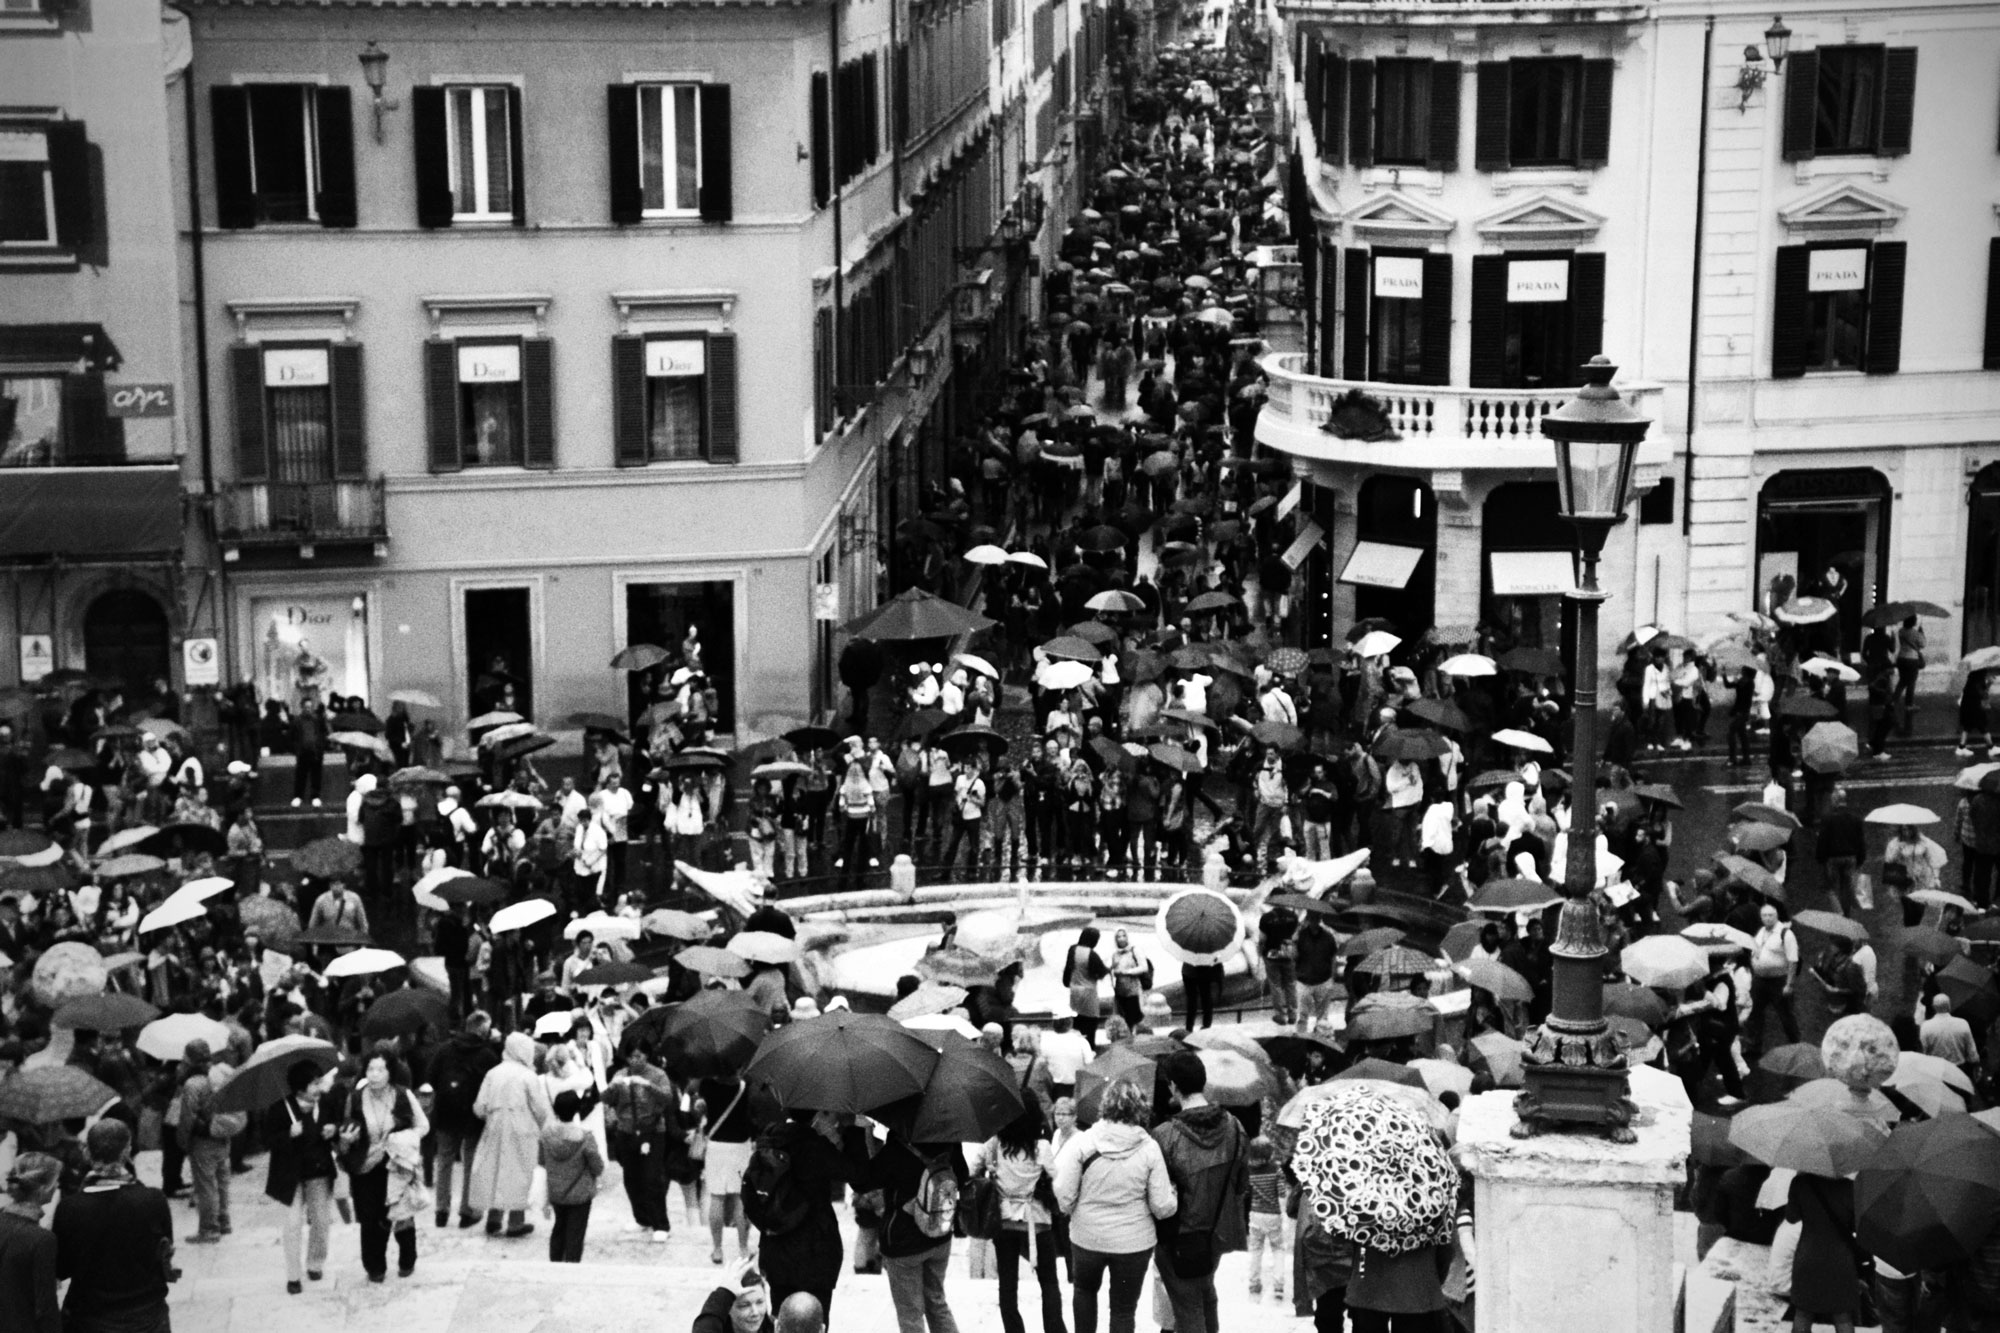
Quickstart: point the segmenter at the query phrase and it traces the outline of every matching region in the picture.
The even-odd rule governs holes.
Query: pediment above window
[[[1548,193],[1541,193],[1480,218],[1473,226],[1479,235],[1490,242],[1516,246],[1535,243],[1569,245],[1593,240],[1606,220],[1604,216]]]
[[[1341,219],[1349,225],[1356,239],[1385,244],[1408,243],[1440,243],[1456,228],[1456,220],[1397,191],[1390,191],[1371,198],[1343,215]]]
[[[1837,234],[1866,235],[1888,232],[1896,226],[1907,211],[1904,206],[1880,194],[1850,182],[1841,182],[1778,211],[1779,218],[1789,233],[1807,235]]]

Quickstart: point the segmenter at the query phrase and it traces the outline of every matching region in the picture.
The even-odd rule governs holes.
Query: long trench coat
[[[485,1122],[466,1185],[466,1206],[474,1212],[495,1210],[514,1211],[529,1208],[533,1178],[538,1159],[541,1128],[553,1113],[541,1078],[534,1071],[534,1042],[524,1033],[513,1033],[505,1040],[503,1061],[487,1073],[475,1098],[474,1112]]]

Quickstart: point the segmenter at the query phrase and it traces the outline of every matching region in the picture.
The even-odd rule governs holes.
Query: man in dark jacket
[[[874,1189],[880,1184],[861,1132],[852,1125],[851,1117],[801,1111],[765,1129],[756,1141],[750,1171],[757,1172],[757,1155],[769,1151],[784,1155],[792,1177],[786,1191],[809,1203],[802,1221],[780,1232],[760,1226],[761,1261],[770,1279],[770,1300],[780,1305],[796,1291],[814,1295],[830,1320],[832,1296],[843,1262],[843,1245],[832,1201],[833,1185],[844,1182],[858,1190]]]
[[[107,1118],[90,1127],[86,1141],[93,1167],[82,1190],[64,1198],[57,1208],[51,1229],[57,1238],[58,1279],[71,1282],[64,1303],[64,1327],[70,1333],[164,1333],[169,1327],[168,1284],[179,1275],[173,1264],[172,1221],[165,1195],[138,1182],[130,1162],[131,1132],[123,1122]]]
[[[1299,1027],[1301,1032],[1310,1032],[1325,1016],[1335,993],[1334,972],[1337,961],[1338,943],[1332,933],[1325,929],[1318,915],[1310,912],[1304,915],[1294,940],[1296,973],[1300,989]]]
[[[652,1233],[655,1240],[664,1243],[671,1229],[666,1200],[668,1144],[681,1133],[677,1101],[671,1082],[652,1063],[643,1049],[635,1047],[604,1095],[608,1141],[614,1159],[621,1165],[624,1185],[635,1223]]]
[[[1206,1070],[1196,1053],[1184,1052],[1169,1056],[1159,1065],[1180,1111],[1153,1131],[1180,1200],[1174,1216],[1160,1220],[1156,1261],[1160,1282],[1169,1297],[1177,1333],[1218,1333],[1215,1268],[1221,1254],[1247,1248],[1247,1138],[1240,1124],[1224,1108],[1210,1104],[1205,1096]]]
[[[1826,886],[1835,894],[1843,912],[1850,917],[1858,917],[1859,909],[1855,894],[1855,878],[1858,865],[1867,855],[1865,827],[1861,819],[1846,803],[1846,789],[1836,785],[1829,793],[1827,809],[1820,819],[1815,847],[1815,855],[1821,867]]]
[[[468,1181],[483,1122],[472,1110],[485,1074],[500,1063],[501,1053],[490,1038],[491,1019],[484,1011],[475,1010],[466,1020],[464,1030],[453,1035],[435,1054],[425,1078],[434,1090],[431,1123],[436,1147],[434,1173],[436,1201],[435,1222],[439,1228],[445,1227],[452,1209],[453,1165],[462,1163]],[[482,1216],[461,1206],[457,1221],[461,1228],[476,1224]]]
[[[969,1175],[957,1144],[913,1144],[896,1131],[873,1160],[884,1196],[880,1251],[901,1333],[921,1333],[928,1323],[929,1333],[956,1333],[956,1325],[945,1296],[944,1284],[951,1253],[952,1225],[945,1219],[942,1235],[934,1235],[920,1223],[926,1174],[946,1170],[960,1186]]]

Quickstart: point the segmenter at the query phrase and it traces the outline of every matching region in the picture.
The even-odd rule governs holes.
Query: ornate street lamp
[[[1602,961],[1607,951],[1593,891],[1597,883],[1598,609],[1605,596],[1597,583],[1597,566],[1610,529],[1623,521],[1632,496],[1635,456],[1652,422],[1631,409],[1610,383],[1617,369],[1601,354],[1583,368],[1585,383],[1566,405],[1541,419],[1541,431],[1554,443],[1560,513],[1575,529],[1580,578],[1571,598],[1577,609],[1572,806],[1561,910],[1552,946],[1553,1002],[1547,1021],[1527,1036],[1524,1091],[1515,1100],[1517,1138],[1556,1128],[1596,1129],[1618,1142],[1631,1142],[1633,1106],[1626,1098],[1626,1054],[1604,1020],[1602,1001]]]

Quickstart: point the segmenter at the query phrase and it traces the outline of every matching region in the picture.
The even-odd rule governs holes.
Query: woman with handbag
[[[699,1083],[699,1102],[706,1107],[700,1126],[703,1158],[702,1165],[708,1192],[708,1222],[712,1240],[711,1263],[722,1265],[724,1227],[734,1226],[738,1235],[737,1255],[740,1262],[750,1253],[750,1224],[741,1202],[742,1180],[752,1154],[754,1130],[745,1097],[746,1085],[738,1078],[706,1078]]]
[[[1056,1246],[1052,1226],[1054,1197],[1050,1183],[1055,1157],[1038,1110],[1031,1107],[983,1145],[978,1174],[985,1177],[997,1198],[997,1231],[993,1233],[1003,1333],[1025,1333],[1018,1306],[1019,1260],[1026,1255],[1032,1262],[1041,1290],[1042,1333],[1066,1333],[1061,1287],[1056,1274]]]
[[[1096,949],[1100,936],[1098,929],[1093,926],[1082,929],[1066,957],[1061,979],[1068,992],[1075,1029],[1087,1042],[1093,1043],[1101,1016],[1100,982],[1110,970]]]
[[[288,1095],[264,1114],[264,1139],[270,1146],[266,1195],[287,1209],[282,1231],[288,1293],[301,1295],[305,1277],[320,1281],[328,1254],[336,1172],[332,1141],[340,1130],[320,1086],[321,1071],[303,1059],[286,1070]],[[301,1254],[302,1240],[307,1242],[305,1255]]]
[[[1175,1214],[1179,1200],[1159,1145],[1147,1131],[1152,1109],[1152,1092],[1126,1080],[1112,1083],[1103,1093],[1098,1122],[1069,1140],[1056,1157],[1053,1182],[1057,1203],[1069,1217],[1074,1273],[1073,1312],[1076,1333],[1097,1333],[1098,1291],[1110,1275],[1110,1333],[1136,1333],[1136,1309],[1157,1238],[1156,1220]]]
[[[1119,1015],[1135,1029],[1143,1019],[1141,999],[1150,981],[1151,967],[1131,944],[1128,933],[1121,928],[1114,935],[1115,948],[1111,966],[1114,983],[1114,999]]]
[[[341,1165],[351,1178],[355,1211],[360,1224],[362,1260],[370,1282],[380,1283],[386,1279],[387,1247],[392,1228],[390,1212],[390,1138],[394,1134],[411,1130],[418,1141],[429,1132],[429,1122],[390,1054],[378,1050],[367,1058],[362,1084],[353,1091],[347,1102],[346,1120],[339,1136]],[[414,1215],[393,1226],[398,1248],[398,1276],[407,1277],[413,1272],[418,1258]]]
[[[1809,1333],[1816,1323],[1832,1323],[1837,1333],[1853,1333],[1863,1255],[1855,1236],[1855,1211],[1852,1181],[1800,1173],[1791,1184],[1784,1216],[1803,1225],[1792,1263],[1791,1297],[1794,1333]]]

